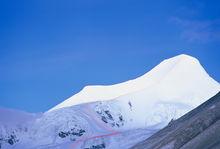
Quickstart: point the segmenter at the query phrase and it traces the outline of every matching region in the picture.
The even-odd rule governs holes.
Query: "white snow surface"
[[[212,79],[206,72],[200,64],[198,60],[187,55],[180,55],[162,62],[149,72],[139,78],[115,85],[107,86],[93,86],[85,87],[82,91],[46,112],[42,115],[30,120],[22,118],[22,125],[15,125],[11,126],[1,122],[9,120],[0,117],[0,146],[3,148],[28,149],[101,149],[117,149],[121,148],[126,149],[147,138],[168,124],[173,119],[177,119],[186,113],[207,100],[216,94],[220,91],[220,87],[219,83]],[[3,112],[0,109],[0,114],[8,115],[9,111]],[[18,119],[23,116],[19,113]],[[13,144],[7,143],[13,140]]]
[[[151,100],[156,100],[154,95],[158,95],[165,100],[172,100],[176,102],[180,100],[185,102],[189,102],[195,106],[199,104],[210,97],[215,94],[219,91],[220,87],[219,83],[215,81],[208,75],[199,62],[196,58],[183,54],[163,61],[158,65],[150,71],[142,76],[133,80],[113,85],[103,86],[102,85],[88,86],[84,87],[80,92],[76,94],[49,110],[50,111],[65,107],[69,107],[75,105],[92,102],[98,101],[102,101],[114,99],[118,99],[118,97],[131,95],[131,97],[138,92],[144,92],[147,96],[142,99],[141,104],[146,101]],[[148,95],[153,93],[153,99]]]

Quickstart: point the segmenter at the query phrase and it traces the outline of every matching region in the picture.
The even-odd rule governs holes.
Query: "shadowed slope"
[[[179,148],[183,149],[187,149],[191,148],[196,149],[214,149],[220,147],[220,92],[218,94],[195,109],[175,121],[172,121],[169,125],[152,136],[146,140],[134,146],[133,149],[179,149]]]

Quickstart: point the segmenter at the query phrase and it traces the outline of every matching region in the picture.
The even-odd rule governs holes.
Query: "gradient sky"
[[[0,0],[0,107],[20,109],[31,112],[36,112],[45,111],[81,90],[85,85],[100,84],[112,84],[135,78],[147,72],[164,59],[183,53],[191,55],[199,59],[201,63],[212,77],[216,80],[220,82],[220,2],[215,0],[147,0],[51,0]]]

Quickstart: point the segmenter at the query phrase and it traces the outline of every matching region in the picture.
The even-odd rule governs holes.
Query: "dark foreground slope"
[[[132,149],[220,149],[220,91],[219,93],[201,105],[180,118],[176,120],[171,122],[168,126],[158,132],[146,140],[134,146]]]

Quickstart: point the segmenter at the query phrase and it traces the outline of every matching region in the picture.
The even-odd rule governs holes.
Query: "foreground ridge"
[[[198,149],[215,149],[220,148],[220,91],[219,93],[198,107],[185,115],[169,124],[168,126],[156,133],[152,136],[146,140],[132,147],[132,149],[165,149],[163,148],[170,149],[191,149],[189,148]]]

